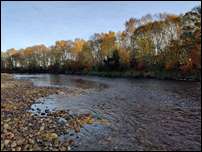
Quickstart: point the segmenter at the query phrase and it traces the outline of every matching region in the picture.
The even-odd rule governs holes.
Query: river
[[[201,150],[201,87],[200,82],[191,82],[166,80],[144,79],[107,78],[102,77],[90,76],[64,75],[59,75],[40,74],[36,75],[15,75],[15,79],[22,79],[31,80],[35,86],[44,86],[70,88],[79,88],[84,90],[83,93],[76,96],[67,96],[62,94],[52,95],[38,100],[38,103],[34,104],[30,109],[34,109],[39,108],[43,111],[47,108],[53,111],[58,110],[67,109],[74,114],[85,113],[91,113],[98,118],[106,119],[106,122],[102,124],[98,124],[86,125],[82,128],[80,133],[73,135],[65,135],[60,138],[72,138],[76,141],[74,147],[73,145],[72,150]]]

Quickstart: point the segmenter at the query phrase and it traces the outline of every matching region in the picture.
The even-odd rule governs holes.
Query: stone
[[[45,113],[41,113],[41,115],[45,115]]]
[[[22,145],[23,144],[25,140],[23,138],[19,138],[21,139],[18,139],[16,143],[18,144],[16,145]]]
[[[46,133],[44,136],[44,138],[49,141],[50,141],[54,140],[58,138],[58,135],[55,133]]]
[[[34,144],[35,143],[33,139],[29,139],[29,143],[32,144]]]
[[[13,148],[17,146],[17,143],[14,141],[11,145],[12,149]]]
[[[59,124],[61,125],[65,125],[67,122],[67,120],[63,118],[59,118],[58,121]]]
[[[4,125],[4,129],[10,129],[9,125],[7,123],[5,124]]]
[[[9,143],[11,141],[9,140],[5,140],[4,143],[6,147]]]
[[[21,151],[21,147],[16,147],[16,151]]]
[[[51,110],[47,109],[46,108],[45,113],[49,113],[50,111]]]
[[[41,111],[41,109],[37,108],[37,111]]]

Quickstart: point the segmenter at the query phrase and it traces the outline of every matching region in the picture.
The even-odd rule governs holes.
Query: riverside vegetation
[[[88,41],[81,39],[56,41],[55,45],[48,47],[44,45],[37,45],[28,47],[24,49],[17,50],[13,48],[1,53],[1,72],[7,72],[50,73],[71,73],[90,74],[108,76],[155,77],[159,78],[200,80],[201,76],[201,6],[199,6],[186,13],[178,16],[176,15],[163,13],[153,16],[149,14],[139,19],[132,18],[125,22],[125,30],[117,33],[110,31],[106,33],[96,33]]]
[[[51,87],[35,86],[33,82],[26,80],[14,79],[13,75],[7,73],[57,73],[94,75],[116,77],[150,77],[164,79],[172,79],[201,80],[201,7],[199,6],[180,16],[163,13],[153,16],[149,14],[139,19],[132,18],[125,22],[125,30],[117,33],[110,31],[106,33],[96,33],[88,40],[81,39],[56,41],[55,45],[48,47],[44,45],[37,45],[18,50],[13,48],[1,53],[1,151],[29,151],[33,150],[48,151],[67,151],[72,149],[75,144],[74,138],[61,139],[62,136],[68,134],[71,138],[72,132],[77,140],[78,134],[85,125],[91,126],[95,123],[102,123],[106,124],[103,130],[99,132],[97,127],[94,132],[88,132],[87,136],[81,140],[82,144],[74,149],[93,150],[101,150],[105,149],[112,150],[186,150],[201,150],[201,88],[198,82],[187,82],[181,81],[171,82],[166,80],[162,81],[125,79],[109,79],[94,77],[88,79],[102,82],[107,85],[97,85],[102,87],[91,93],[88,89],[94,84],[80,78],[76,84],[87,82],[88,87],[80,85],[76,87],[68,86],[67,81],[74,81],[65,75],[55,75],[51,77],[42,75],[40,81],[46,83],[51,80]],[[35,109],[30,108],[40,99],[47,100],[48,95],[53,95],[56,102],[63,100],[65,103],[64,110],[51,111],[47,108],[44,113],[38,108],[36,113],[34,113]],[[74,99],[75,107],[82,110],[91,109],[90,113],[74,114],[70,113],[76,109],[70,109],[68,103]],[[92,114],[92,111],[99,113],[102,116],[106,116],[106,120],[101,117],[99,119]],[[94,143],[99,136],[99,144]],[[40,103],[45,105],[47,102]]]

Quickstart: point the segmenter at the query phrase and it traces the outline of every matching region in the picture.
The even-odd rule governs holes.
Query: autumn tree
[[[125,22],[125,28],[127,43],[128,48],[130,48],[130,62],[131,66],[134,66],[136,64],[135,55],[135,42],[134,33],[136,29],[137,23],[137,19],[133,18],[130,18],[129,20]]]
[[[185,54],[183,58],[183,63],[181,67],[182,71],[186,72],[190,72],[192,70],[201,70],[201,16],[199,8],[198,9],[199,11],[194,10],[187,13],[183,16],[182,21],[183,22],[181,38],[182,48],[183,54]]]
[[[88,71],[92,68],[93,64],[93,59],[92,50],[90,46],[90,41],[89,41],[87,42],[86,42],[83,44],[82,51],[81,50],[78,54],[78,59],[79,63],[82,68],[83,69]]]
[[[155,47],[151,37],[148,35],[144,35],[144,37],[141,37],[141,36],[136,39],[137,49],[136,54],[136,58],[139,63],[146,64],[153,64],[152,59],[155,54]]]
[[[114,49],[115,49],[116,45],[115,43],[116,41],[115,33],[110,31],[111,32],[106,33],[102,33],[101,36],[101,42],[100,40],[101,44],[101,49],[99,53],[101,60],[103,60],[107,58],[107,57],[111,57]]]
[[[197,6],[187,13],[181,15],[177,15],[165,13],[161,13],[154,15],[148,14],[138,19],[132,18],[125,22],[125,30],[116,33],[111,31],[104,33],[95,33],[88,41],[81,39],[75,39],[74,41],[68,40],[62,40],[56,41],[54,45],[47,47],[44,45],[36,45],[17,50],[13,48],[1,53],[1,68],[8,71],[45,72],[61,72],[76,71],[105,70],[107,69],[112,70],[127,70],[131,67],[134,71],[143,69],[148,70],[156,70],[160,71],[165,70],[168,72],[181,72],[184,76],[192,74],[199,74],[201,70],[201,7]]]

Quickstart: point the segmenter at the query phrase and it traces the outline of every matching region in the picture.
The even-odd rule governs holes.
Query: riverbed
[[[91,113],[97,121],[92,124],[85,124],[79,133],[73,133],[59,137],[64,140],[71,138],[76,142],[71,148],[71,150],[201,150],[201,87],[200,82],[191,82],[166,80],[144,79],[107,78],[92,76],[64,75],[59,75],[39,74],[37,75],[15,75],[15,79],[26,80],[30,80],[37,87],[46,87],[74,89],[83,89],[84,91],[77,95],[68,96],[62,93],[58,94],[54,94],[38,99],[36,103],[31,106],[29,110],[34,114],[38,114],[36,109],[40,109],[42,113],[47,109],[51,111],[64,110],[69,110],[71,114],[76,115],[87,113]],[[103,120],[100,124],[99,120]]]

